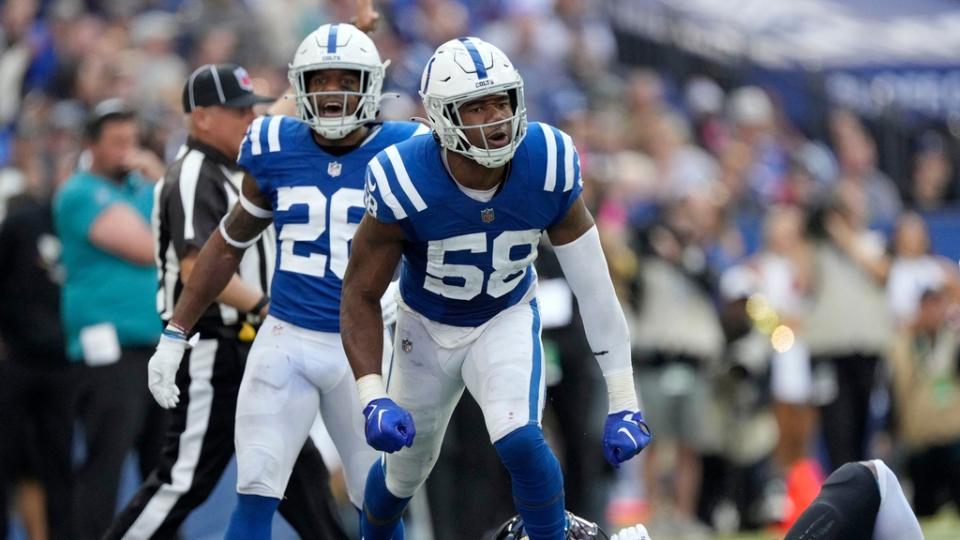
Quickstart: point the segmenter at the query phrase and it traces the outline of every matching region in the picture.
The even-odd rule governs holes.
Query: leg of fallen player
[[[812,538],[823,540],[923,540],[923,535],[916,517],[910,507],[895,475],[882,460],[874,460],[865,462],[850,462],[839,468],[827,478],[818,496],[786,534],[785,540],[798,540]]]

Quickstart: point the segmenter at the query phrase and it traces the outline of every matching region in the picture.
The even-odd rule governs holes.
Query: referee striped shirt
[[[163,180],[155,186],[152,224],[155,241],[155,256],[158,269],[157,309],[164,321],[169,321],[184,285],[180,272],[180,261],[193,250],[199,251],[223,218],[238,200],[243,173],[235,162],[219,151],[195,139],[189,139],[176,160],[167,170]],[[263,232],[256,244],[247,249],[241,262],[238,272],[243,281],[264,292],[268,291],[273,270],[275,255],[275,233],[272,225]],[[241,314],[235,309],[222,303],[214,303],[203,314],[197,325],[197,329],[214,330],[241,322]]]

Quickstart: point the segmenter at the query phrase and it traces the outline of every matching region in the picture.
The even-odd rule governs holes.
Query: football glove
[[[389,398],[379,398],[371,401],[362,411],[365,418],[365,434],[368,444],[376,450],[391,453],[395,452],[403,448],[412,446],[415,434],[414,422],[410,413],[402,408]]]
[[[603,441],[604,455],[607,461],[616,468],[622,463],[628,460],[637,454],[651,442],[652,434],[640,411],[632,411],[624,410],[608,415],[605,424]]]
[[[644,525],[638,524],[633,526],[625,528],[612,535],[609,540],[652,540]]]
[[[175,407],[179,401],[180,391],[176,384],[176,375],[185,352],[189,345],[185,335],[180,331],[168,328],[164,330],[154,353],[148,363],[148,388],[154,398],[161,407],[168,409]]]

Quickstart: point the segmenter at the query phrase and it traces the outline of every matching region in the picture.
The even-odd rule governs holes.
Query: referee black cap
[[[251,77],[243,67],[235,64],[225,63],[221,64],[207,64],[196,69],[187,80],[182,93],[182,104],[185,113],[193,112],[197,107],[210,106],[220,106],[234,108],[247,108],[256,104],[273,102],[274,98],[254,94]]]

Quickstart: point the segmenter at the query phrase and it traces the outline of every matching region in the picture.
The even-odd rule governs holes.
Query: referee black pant
[[[111,526],[104,539],[142,540],[175,538],[180,525],[192,511],[203,503],[216,485],[234,453],[235,414],[237,399],[249,346],[236,338],[236,332],[223,329],[215,339],[203,339],[186,354],[177,375],[177,384],[180,390],[180,401],[173,412],[159,463]],[[308,439],[295,465],[279,512],[303,539],[347,539],[336,515],[335,504],[329,489],[329,474],[315,445]],[[200,329],[201,337],[217,334],[205,333]]]

